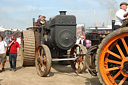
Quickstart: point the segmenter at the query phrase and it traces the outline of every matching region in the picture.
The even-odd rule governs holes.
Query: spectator
[[[78,35],[76,42],[76,44],[80,44],[79,43],[81,39]]]
[[[88,50],[91,46],[92,45],[91,40],[87,40],[86,38],[86,47]]]
[[[3,42],[3,38],[4,37],[0,36],[0,72],[4,71],[4,67],[6,62],[6,54],[7,48],[7,44],[4,40]]]
[[[87,48],[88,50],[91,46],[91,40],[87,40],[85,36],[85,39],[84,36],[81,36],[81,40],[80,40],[79,44],[81,44]]]
[[[19,36],[16,41],[20,44],[18,45],[21,45],[21,37]]]
[[[114,31],[115,30],[121,27],[121,26],[124,22],[124,21],[128,19],[128,16],[124,17],[124,15],[128,12],[127,7],[128,4],[126,2],[122,2],[120,5],[120,9],[116,12],[116,19],[114,27]]]
[[[86,47],[86,39],[85,41],[84,36],[81,36],[81,41],[80,39],[79,44],[81,44]]]
[[[14,71],[16,71],[16,64],[17,54],[17,52],[19,56],[19,44],[20,43],[16,42],[16,37],[13,37],[11,42],[10,42],[8,46],[10,47],[9,59],[10,65],[10,72],[13,68]]]
[[[10,38],[7,36],[2,40],[5,41],[7,44],[8,45],[10,41]]]
[[[85,35],[85,29],[83,24],[81,27],[81,28],[83,36]]]
[[[7,46],[9,45],[10,39],[7,35],[3,40],[4,41],[7,43]],[[8,46],[7,48],[7,52],[6,55],[9,56],[9,50],[10,50]]]

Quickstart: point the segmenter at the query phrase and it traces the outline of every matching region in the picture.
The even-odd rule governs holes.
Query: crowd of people
[[[82,36],[78,38],[76,42],[76,44],[81,44],[87,48],[87,51],[92,45],[92,44],[91,40],[86,39],[86,36]]]
[[[17,41],[19,42],[15,41],[18,39],[15,37],[11,37],[10,39],[7,35],[3,40],[3,36],[0,35],[0,72],[5,71],[5,65],[7,58],[7,56],[9,56],[10,70],[11,72],[12,70],[16,71],[16,65],[17,53],[19,54],[17,55],[21,55],[19,53],[19,43],[21,42]]]

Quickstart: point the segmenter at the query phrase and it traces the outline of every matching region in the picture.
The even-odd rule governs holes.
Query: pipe
[[[59,11],[60,13],[60,15],[66,15],[66,12],[68,11]]]

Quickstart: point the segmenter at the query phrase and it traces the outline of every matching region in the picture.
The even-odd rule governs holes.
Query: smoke
[[[101,6],[106,8],[108,9],[112,8],[110,9],[114,8],[115,2],[114,0],[100,0],[99,2]]]
[[[115,0],[100,0],[99,3],[101,7],[108,11],[108,14],[110,13],[110,8],[111,10],[111,19],[113,19],[116,11],[117,9],[117,7],[115,6],[117,6],[115,2]],[[109,16],[110,15],[108,15],[108,16]]]

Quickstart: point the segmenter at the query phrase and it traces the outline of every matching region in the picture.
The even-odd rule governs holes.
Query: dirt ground
[[[18,56],[17,63],[17,70],[16,72],[12,71],[9,70],[9,62],[7,58],[7,62],[5,67],[5,71],[1,73],[0,74],[0,85],[101,85],[97,77],[94,77],[90,75],[87,71],[87,69],[84,73],[80,74],[76,74],[73,70],[70,65],[61,65],[55,62],[52,63],[52,66],[50,74],[49,73],[48,77],[42,77],[38,76],[36,72],[36,68],[34,66],[32,67],[22,67],[21,64],[21,58],[22,57]]]

